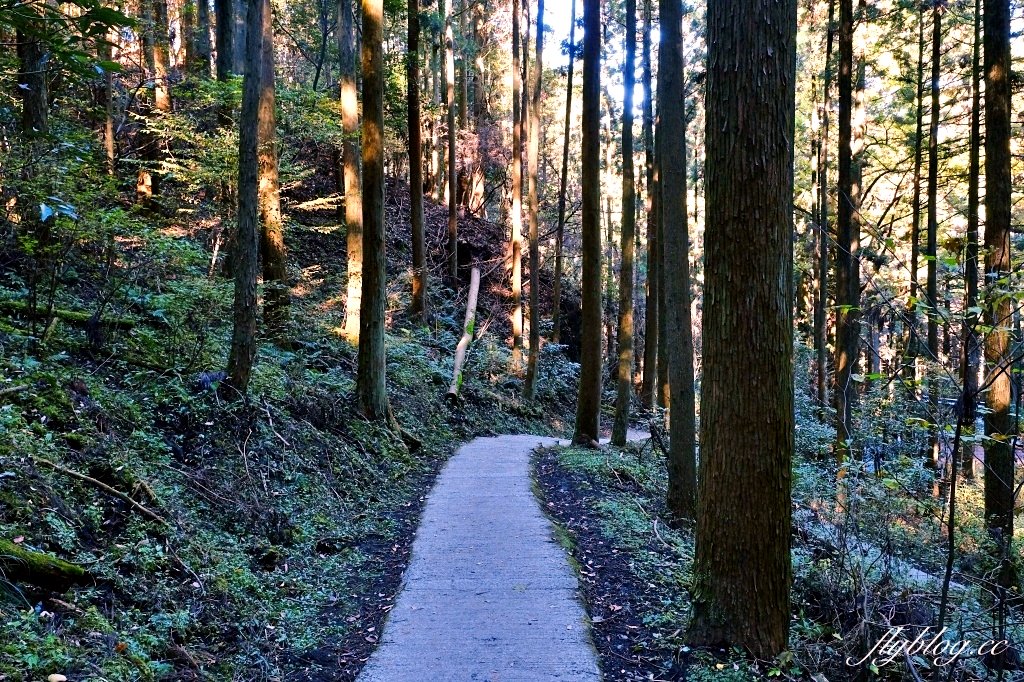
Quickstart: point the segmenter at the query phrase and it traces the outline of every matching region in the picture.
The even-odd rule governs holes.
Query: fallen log
[[[26,549],[8,540],[0,539],[0,577],[11,582],[25,582],[44,588],[62,592],[73,586],[91,582],[91,575],[82,567],[44,553]]]
[[[54,308],[49,312],[53,319],[58,320],[74,325],[86,325],[91,324],[95,314],[88,311],[83,311]],[[27,316],[35,316],[37,320],[46,317],[47,313],[45,307],[38,308],[33,312],[27,302],[9,299],[0,299],[0,311]],[[99,325],[125,330],[134,328],[136,321],[130,318],[111,316],[99,318]]]
[[[477,303],[480,283],[480,271],[478,266],[474,266],[471,271],[470,286],[468,296],[467,307],[462,336],[456,347],[452,381],[447,393],[448,400],[453,400],[457,398],[462,384],[462,370],[466,355],[474,335]]]

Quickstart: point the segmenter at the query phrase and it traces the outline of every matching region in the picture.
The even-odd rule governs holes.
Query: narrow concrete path
[[[360,682],[432,682],[453,681],[519,682],[561,680],[584,681],[601,679],[583,607],[577,597],[578,581],[533,493],[529,468],[530,452],[539,445],[555,445],[556,439],[533,436],[503,436],[477,439],[462,447],[444,468],[428,498],[413,547],[402,590],[384,628],[382,641],[359,678]]]

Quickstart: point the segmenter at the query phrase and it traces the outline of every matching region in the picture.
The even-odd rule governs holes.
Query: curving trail
[[[584,609],[578,598],[578,582],[562,548],[553,540],[553,531],[531,489],[530,454],[536,446],[557,444],[557,439],[520,435],[477,439],[462,447],[445,466],[427,500],[400,595],[385,626],[382,641],[358,679],[362,682],[488,681],[493,682],[568,680],[581,681],[601,679]]]

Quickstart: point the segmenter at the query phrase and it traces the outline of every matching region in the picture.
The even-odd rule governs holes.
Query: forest
[[[998,0],[0,0],[0,682],[130,681],[713,680],[1024,680],[1024,440],[1024,5]]]

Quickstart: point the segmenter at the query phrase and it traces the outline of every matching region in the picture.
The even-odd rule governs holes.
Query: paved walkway
[[[359,677],[359,682],[513,682],[562,680],[583,681],[601,679],[584,611],[577,595],[578,582],[561,547],[553,540],[552,529],[532,492],[529,465],[531,451],[539,445],[555,445],[555,439],[532,436],[503,436],[477,439],[462,447],[445,466],[428,498],[412,550],[412,560],[404,576],[404,586],[384,628],[382,642]]]

